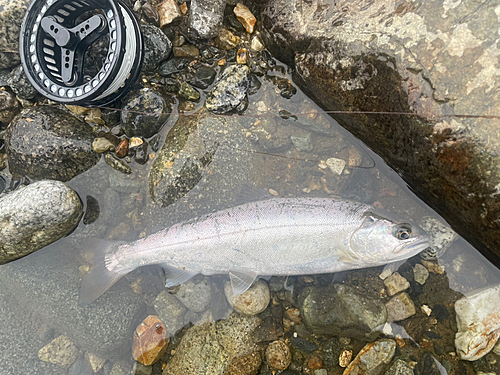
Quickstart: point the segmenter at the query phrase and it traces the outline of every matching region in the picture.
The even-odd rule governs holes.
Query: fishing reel
[[[87,106],[104,106],[124,96],[140,73],[143,56],[143,41],[138,22],[129,8],[119,0],[34,0],[28,8],[22,24],[20,39],[20,52],[23,68],[33,86],[43,95],[51,100],[67,104]]]

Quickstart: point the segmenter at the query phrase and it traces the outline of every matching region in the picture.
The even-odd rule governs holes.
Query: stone
[[[355,6],[349,1],[327,3],[328,10],[320,17],[313,16],[318,7],[312,2],[301,8],[286,0],[267,0],[258,16],[262,25],[260,29],[267,48],[282,61],[293,64],[296,69],[295,82],[314,97],[322,108],[347,112],[335,115],[335,119],[387,161],[393,169],[401,171],[405,180],[414,190],[422,192],[428,204],[439,209],[445,220],[492,262],[500,265],[500,226],[495,225],[500,207],[500,173],[498,169],[500,138],[491,119],[480,116],[499,112],[500,104],[496,93],[500,83],[495,77],[497,71],[496,50],[497,34],[491,31],[499,20],[493,8],[479,10],[469,2],[457,2],[450,6],[437,2],[425,2],[426,6],[415,7],[378,0],[365,6]],[[389,115],[371,114],[366,112],[383,112]],[[347,113],[360,110],[365,113]]]
[[[12,120],[7,129],[6,138],[6,148],[9,160],[10,171],[21,176],[27,176],[33,179],[51,179],[66,181],[87,170],[98,162],[100,156],[91,150],[93,138],[92,129],[89,125],[66,112],[53,106],[36,106],[24,110]]]
[[[219,47],[224,50],[231,50],[237,47],[240,42],[241,38],[240,37],[235,35],[230,31],[226,29],[220,29],[220,30],[216,39],[216,42]]]
[[[421,219],[419,223],[422,228],[428,233],[431,239],[431,245],[429,249],[421,253],[421,257],[426,260],[434,260],[441,257],[457,238],[458,237],[457,233],[446,224],[433,217],[426,216]]]
[[[184,45],[180,46],[173,47],[173,53],[175,57],[182,58],[195,59],[199,58],[200,53],[199,52],[198,48],[193,45],[189,44],[182,44]]]
[[[176,19],[182,16],[182,14],[176,0],[165,0],[158,4],[157,5],[157,9],[159,14],[160,20],[160,28],[171,23]]]
[[[159,12],[157,7],[148,2],[145,2],[142,6],[141,10],[143,15],[146,20],[146,21],[155,26],[160,26],[161,28],[160,21],[160,17]]]
[[[11,71],[8,77],[7,83],[15,94],[20,98],[29,100],[34,98],[38,95],[38,91],[32,86],[22,67],[23,66],[19,66]]]
[[[247,91],[249,88],[249,68],[245,65],[232,65],[227,67],[221,75],[217,82],[207,95],[206,100],[206,105],[207,109],[216,114],[223,114],[235,109],[240,105],[247,95]]]
[[[426,281],[429,276],[429,271],[422,264],[418,263],[417,263],[413,269],[414,276],[414,280],[421,285],[424,285]]]
[[[271,342],[267,348],[265,353],[267,362],[272,369],[279,370],[286,370],[289,366],[291,362],[292,358],[291,352],[288,346],[283,341],[277,340],[278,341]]]
[[[409,288],[410,287],[410,283],[403,277],[397,272],[395,272],[384,280],[384,285],[386,286],[387,290],[389,296],[392,296],[396,294]]]
[[[203,40],[210,39],[216,36],[222,24],[226,0],[191,0],[190,14],[188,22],[188,31],[191,37],[195,39],[199,39]]]
[[[144,56],[143,60],[142,71],[148,73],[154,73],[160,63],[168,58],[172,50],[172,46],[171,42],[163,31],[155,26],[151,25],[141,25],[141,29],[144,40]]]
[[[233,360],[240,357],[257,351],[259,347],[252,337],[252,332],[262,323],[261,319],[255,316],[246,316],[238,314],[232,314],[226,319],[211,323],[207,322],[199,326],[193,326],[186,331],[173,357],[167,364],[162,375],[195,374],[223,375],[226,369]]]
[[[78,356],[78,349],[68,338],[63,335],[61,335],[48,344],[39,351],[38,355],[40,360],[53,363],[65,368],[67,368],[74,362],[75,362]]]
[[[231,306],[237,311],[245,315],[256,315],[264,311],[270,303],[270,292],[267,284],[263,279],[259,279],[246,291],[243,293],[235,296],[230,282],[226,282],[224,286],[224,291],[227,299]]]
[[[115,148],[114,144],[107,139],[103,137],[98,137],[93,140],[92,145],[92,149],[97,153],[103,153],[114,149]]]
[[[209,277],[197,276],[196,277],[187,281],[180,285],[175,295],[180,302],[190,310],[194,312],[204,312],[210,305],[212,295],[211,291],[212,287]]]
[[[465,296],[455,302],[455,308],[458,332],[455,337],[455,345],[458,356],[463,360],[474,361],[482,357],[491,351],[497,342],[500,335],[500,306],[498,302],[500,298],[500,284]]]
[[[343,159],[335,158],[328,158],[325,163],[332,172],[336,175],[341,175],[344,170],[346,163]]]
[[[164,324],[166,330],[172,337],[177,331],[183,327],[184,323],[184,316],[186,312],[186,308],[175,296],[164,290],[157,296],[154,302],[154,308],[160,319]]]
[[[131,167],[122,160],[118,159],[111,154],[107,154],[106,153],[104,158],[106,163],[107,164],[114,169],[124,174],[129,174],[133,173]]]
[[[22,187],[0,198],[0,265],[24,256],[42,248],[72,232],[78,224],[83,214],[83,207],[77,193],[60,181],[45,180],[32,183],[26,187]]]
[[[414,375],[414,373],[413,368],[404,361],[400,359],[397,359],[391,366],[389,370],[384,374],[387,375]]]
[[[86,362],[87,362],[93,373],[96,373],[100,371],[103,367],[107,359],[103,359],[96,355],[92,353],[88,352],[86,352],[84,356]]]
[[[254,28],[256,21],[257,21],[255,17],[247,7],[241,3],[238,3],[234,9],[233,10],[234,13],[237,18],[240,22],[245,28],[248,33],[250,33],[250,34],[254,32]]]
[[[135,367],[135,371],[134,375],[151,375],[153,371],[153,367],[144,365],[138,362]]]
[[[403,320],[415,315],[416,311],[415,305],[411,299],[408,294],[403,292],[397,295],[390,300],[386,303],[387,313],[387,322],[390,323]]]
[[[147,138],[151,137],[157,133],[168,120],[171,110],[170,106],[159,92],[149,88],[145,88],[134,92],[128,95],[126,99],[123,101],[121,119],[123,130],[128,137],[139,136]]]
[[[158,361],[166,351],[169,341],[165,327],[157,315],[149,315],[139,324],[134,333],[132,348],[132,354],[134,359],[145,366],[149,366]]]
[[[110,374],[111,375],[130,375],[131,371],[131,366],[125,361],[119,361],[115,363],[114,363],[111,369]]]
[[[382,374],[388,366],[395,354],[396,348],[396,341],[389,339],[381,339],[371,343],[366,344],[357,355],[355,359],[351,362],[344,372],[343,375],[355,375],[359,374],[374,375]]]
[[[224,375],[257,375],[262,362],[261,356],[259,352],[254,352],[249,354],[233,359],[229,364],[225,371]]]
[[[309,133],[303,136],[291,136],[290,138],[295,147],[297,151],[302,152],[309,152],[313,150],[314,146],[311,140],[311,134]]]
[[[250,46],[251,50],[259,52],[264,50],[265,48],[260,37],[256,35],[252,37]]]
[[[28,0],[19,0],[15,1],[5,0],[0,1],[0,47],[0,69],[6,69],[20,64],[19,45],[19,37],[21,29],[21,21],[24,17],[26,10],[30,3]]]
[[[310,332],[318,334],[342,335],[342,336],[358,338],[362,340],[374,340],[380,333],[377,328],[387,322],[387,311],[380,299],[360,294],[353,288],[347,285],[335,284],[328,287],[307,287],[299,294],[298,301],[299,307],[303,321]]]
[[[0,130],[2,130],[4,126],[6,127],[14,117],[14,116],[18,114],[21,110],[19,102],[14,95],[10,92],[6,90],[0,90]]]
[[[427,261],[422,259],[421,263],[426,267],[429,272],[439,275],[443,275],[445,272],[445,268],[435,261]]]
[[[68,375],[92,375],[95,373],[94,372],[88,363],[84,359],[80,357],[70,366],[68,373]]]
[[[194,86],[203,90],[208,88],[215,80],[216,72],[212,67],[206,66],[200,66],[196,71],[195,75],[189,80],[189,83]]]
[[[128,142],[127,138],[123,138],[120,142],[116,148],[115,153],[117,157],[122,158],[126,156],[128,152],[129,146],[129,140]]]
[[[197,102],[200,98],[200,94],[197,90],[187,83],[183,81],[179,90],[178,95],[183,99]]]
[[[190,61],[189,59],[178,57],[174,57],[161,64],[159,68],[158,67],[158,72],[161,76],[168,77],[169,75],[181,72],[185,67],[189,65]]]

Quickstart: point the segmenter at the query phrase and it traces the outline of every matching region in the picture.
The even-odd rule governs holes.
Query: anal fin
[[[247,272],[243,271],[229,271],[229,275],[234,295],[239,295],[243,293],[250,288],[253,283],[257,277],[257,273],[250,271]]]
[[[161,266],[164,270],[166,274],[165,287],[170,288],[179,285],[187,281],[193,277],[198,273],[196,272],[182,269],[172,266],[164,264],[161,264]]]

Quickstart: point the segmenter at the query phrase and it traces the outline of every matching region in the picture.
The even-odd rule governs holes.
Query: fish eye
[[[411,226],[407,224],[401,224],[396,227],[394,234],[395,237],[400,240],[406,240],[410,238],[412,230],[411,231]]]

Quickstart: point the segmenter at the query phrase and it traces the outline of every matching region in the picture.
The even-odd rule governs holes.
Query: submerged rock
[[[144,365],[149,366],[158,361],[165,352],[169,343],[169,339],[166,337],[167,333],[163,324],[159,319],[158,316],[150,315],[142,321],[136,329],[134,333],[134,338],[132,348],[132,354],[135,360]]]
[[[166,290],[164,290],[157,296],[154,302],[154,308],[160,319],[164,324],[165,328],[169,335],[169,336],[173,336],[177,331],[183,327],[184,323],[184,316],[186,312],[186,308],[175,296],[171,294]]]
[[[6,147],[9,160],[9,167],[12,173],[36,179],[51,179],[66,181],[87,170],[98,162],[100,155],[92,151],[92,127],[66,112],[53,106],[39,106],[26,109],[14,118],[7,128],[6,139]]]
[[[245,315],[256,315],[264,311],[270,303],[270,292],[267,284],[263,279],[259,279],[246,291],[243,293],[238,295],[234,295],[232,285],[231,287],[231,282],[226,282],[224,286],[224,291],[227,299],[231,306],[237,311]]]
[[[250,72],[249,68],[245,65],[232,65],[226,68],[217,82],[207,95],[206,102],[207,109],[216,114],[223,114],[237,108],[242,102],[246,98],[250,83],[248,76]]]
[[[346,285],[336,284],[328,287],[309,287],[304,289],[300,294],[298,298],[299,306],[304,322],[310,331],[317,334],[327,334],[358,338],[362,340],[373,340],[381,333],[376,329],[387,321],[387,311],[380,299],[361,294],[351,287]]]
[[[391,323],[391,322],[403,320],[412,316],[415,315],[416,311],[415,305],[407,293],[400,293],[394,297],[386,303],[387,313],[387,322]]]
[[[62,367],[67,368],[74,362],[75,362],[78,356],[78,350],[76,347],[68,338],[63,335],[61,335],[44,347],[38,353],[40,360],[51,363],[56,364]]]
[[[455,308],[458,332],[456,333],[455,344],[458,356],[464,360],[474,361],[482,357],[493,349],[500,336],[500,305],[498,302],[500,299],[500,284],[477,292],[471,295],[466,296],[455,302]]]
[[[292,357],[290,349],[282,340],[278,340],[269,344],[265,352],[267,361],[270,367],[273,369],[282,371],[287,369],[291,363]]]
[[[83,211],[82,203],[76,192],[71,189],[61,182],[57,181],[38,181],[14,191],[0,198],[0,264],[22,257],[42,248],[68,234],[77,226]]]
[[[368,343],[361,350],[353,361],[349,365],[343,373],[345,375],[356,375],[360,374],[371,375],[378,375],[383,373],[394,356],[396,348],[396,341],[389,339],[382,339],[372,343]]]
[[[210,305],[212,295],[211,291],[212,289],[212,285],[209,278],[200,275],[181,284],[175,295],[184,306],[193,312],[204,312]]]

